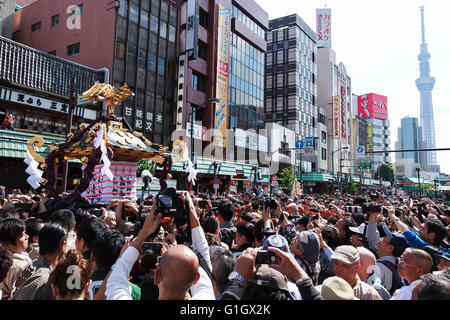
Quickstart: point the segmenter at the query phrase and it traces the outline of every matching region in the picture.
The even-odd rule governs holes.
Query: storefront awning
[[[32,138],[37,136],[43,138],[45,143],[44,147],[35,147],[35,151],[43,157],[46,157],[50,152],[48,145],[63,142],[67,139],[61,137],[42,135],[18,131],[0,130],[0,157],[17,158],[25,159],[27,152],[27,144],[28,140]]]
[[[333,175],[327,174],[329,173],[315,172],[308,172],[310,173],[302,174],[301,176],[301,180],[303,181],[307,181],[326,182],[331,182],[334,180],[332,176]],[[300,179],[300,173],[297,173],[297,178]]]
[[[254,176],[254,171],[253,169],[254,165],[248,164],[239,163],[230,161],[221,161],[213,159],[207,158],[197,158],[197,169],[200,174],[209,174],[214,175],[214,169],[213,162],[221,162],[221,167],[219,175],[232,176],[236,176],[239,171],[243,172],[243,176],[249,178]],[[172,169],[173,172],[184,172],[183,167],[183,160],[173,164]]]

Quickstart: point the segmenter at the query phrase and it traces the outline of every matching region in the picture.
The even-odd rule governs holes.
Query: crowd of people
[[[167,203],[155,196],[149,197],[144,202],[116,199],[107,204],[73,207],[49,212],[44,205],[48,198],[45,192],[28,192],[1,187],[0,212],[0,283],[1,299],[14,300],[304,300],[448,300],[450,296],[450,266],[449,237],[450,208],[441,200],[415,199],[375,194],[354,196],[308,195],[298,197],[286,195],[273,197],[248,193],[219,194],[193,194],[177,192],[178,201]]]

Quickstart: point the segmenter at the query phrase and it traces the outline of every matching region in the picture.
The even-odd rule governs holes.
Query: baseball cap
[[[316,287],[321,294],[324,300],[360,300],[355,297],[354,292],[352,288],[345,280],[337,276],[333,276],[328,278],[323,281],[322,285]]]
[[[353,264],[359,262],[360,259],[359,254],[356,248],[350,245],[343,245],[336,248],[336,249],[331,256],[331,259],[333,259],[341,261],[347,264]]]
[[[283,274],[267,265],[261,265],[261,266],[256,273],[256,275],[247,282],[277,290],[282,290],[289,294],[290,298],[293,300],[295,300],[290,291],[288,286],[288,282],[287,278]]]
[[[310,231],[304,231],[300,232],[298,236],[300,241],[299,242],[301,245],[303,252],[304,258],[311,264],[315,264],[319,260],[320,250],[320,241],[317,234],[315,232],[308,230]]]
[[[410,247],[409,241],[405,238],[403,234],[397,233],[389,233],[391,234],[387,234],[387,235],[390,240],[390,244],[394,246],[393,255],[396,257],[400,257],[407,248]]]
[[[293,202],[289,203],[286,207],[287,208],[297,208],[297,205]]]
[[[349,229],[351,232],[363,235],[365,235],[366,226],[365,223],[363,223],[358,227],[349,227]]]
[[[263,245],[263,249],[266,250],[270,247],[274,247],[279,249],[285,252],[290,253],[289,244],[286,238],[278,234],[274,234],[266,238]]]
[[[435,256],[440,259],[447,259],[445,260],[450,261],[450,253],[448,252],[444,252],[441,254],[436,254]]]

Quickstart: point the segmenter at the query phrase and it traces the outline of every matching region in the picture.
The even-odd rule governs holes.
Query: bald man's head
[[[412,248],[408,248],[404,251],[407,251],[412,254],[413,260],[413,264],[423,268],[423,274],[427,274],[431,272],[432,271],[433,263],[432,258],[429,253],[421,249]]]
[[[173,292],[185,293],[197,279],[199,262],[197,256],[191,249],[184,245],[177,245],[168,249],[165,254],[161,257],[159,265],[159,279],[160,283],[164,288]]]
[[[374,254],[371,251],[364,247],[359,247],[357,248],[360,258],[361,269],[358,271],[358,275],[362,281],[365,281],[372,273],[374,269],[376,262],[376,258]]]

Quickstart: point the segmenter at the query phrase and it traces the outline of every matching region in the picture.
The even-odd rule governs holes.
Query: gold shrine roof
[[[82,138],[63,153],[64,157],[68,159],[87,157],[91,155],[95,141],[95,131],[99,133],[101,128],[103,131],[102,138],[106,146],[113,149],[114,159],[127,160],[151,160],[157,163],[162,163],[164,159],[161,155],[168,151],[170,148],[150,142],[142,133],[128,130],[124,128],[122,122],[112,121],[105,123],[97,123],[91,130],[86,132]]]

